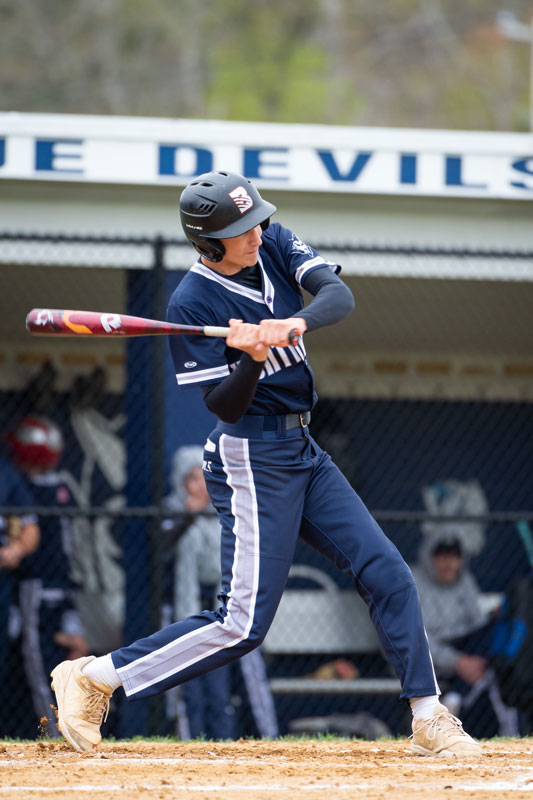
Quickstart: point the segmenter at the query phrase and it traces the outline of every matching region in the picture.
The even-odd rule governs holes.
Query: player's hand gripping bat
[[[46,335],[96,337],[118,336],[127,337],[180,334],[197,335],[226,338],[230,332],[230,327],[183,325],[122,314],[75,310],[43,309],[31,309],[26,318],[26,328],[32,335]],[[291,345],[299,344],[300,333],[294,329],[289,332],[288,340]]]

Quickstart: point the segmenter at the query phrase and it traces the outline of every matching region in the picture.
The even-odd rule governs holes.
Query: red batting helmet
[[[11,454],[15,463],[22,467],[38,466],[39,467],[52,468],[56,467],[64,451],[64,440],[60,429],[55,423],[45,417],[37,416],[28,416],[21,419],[16,425],[13,430],[6,435],[6,440],[11,449]]]

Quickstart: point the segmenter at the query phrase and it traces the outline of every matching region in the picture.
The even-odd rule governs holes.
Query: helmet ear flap
[[[196,236],[191,240],[197,252],[208,260],[216,263],[221,261],[225,254],[225,247],[219,239]]]

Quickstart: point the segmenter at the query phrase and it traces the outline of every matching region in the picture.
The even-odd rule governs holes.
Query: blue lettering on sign
[[[59,153],[55,151],[56,146],[61,144],[78,145],[82,144],[84,140],[78,139],[47,139],[36,141],[35,150],[35,167],[36,171],[51,171],[67,173],[81,173],[84,171],[80,168],[56,168],[55,163],[56,158],[79,160],[81,157],[81,152],[76,153]]]
[[[341,173],[335,160],[333,153],[330,151],[317,151],[318,154],[333,181],[356,181],[359,176],[372,156],[372,152],[362,152],[357,154],[351,167],[345,174]]]
[[[5,161],[5,138],[0,138],[0,167],[4,165]]]
[[[517,160],[512,163],[512,168],[526,175],[533,177],[533,156],[527,156]],[[533,190],[533,181],[528,184],[522,181],[512,181],[511,185],[517,188],[529,190]]]
[[[400,156],[400,184],[416,184],[417,178],[417,154],[412,154],[402,153]]]
[[[191,177],[204,173],[212,171],[213,167],[213,155],[209,150],[191,145],[159,145],[159,175]],[[195,159],[195,167],[190,173],[181,173],[176,170],[176,155],[180,149],[192,152]]]
[[[458,186],[466,188],[487,188],[487,184],[465,184],[462,179],[462,156],[450,155],[445,157],[445,182],[446,186]]]
[[[270,153],[279,153],[286,154],[289,149],[282,147],[277,147],[273,148],[245,148],[243,154],[243,174],[250,179],[262,178],[283,181],[289,180],[286,175],[280,174],[276,176],[270,175],[266,176],[260,173],[263,167],[279,167],[286,168],[287,165],[285,160],[271,161],[265,159],[265,154]]]

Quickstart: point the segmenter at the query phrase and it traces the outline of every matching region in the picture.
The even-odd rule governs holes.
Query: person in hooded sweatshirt
[[[411,568],[418,588],[424,621],[437,678],[449,689],[443,697],[443,701],[452,713],[464,712],[473,706],[480,696],[487,693],[496,717],[501,735],[515,735],[516,715],[502,702],[494,673],[488,660],[491,624],[491,620],[482,603],[482,593],[468,564],[468,560],[461,537],[450,531],[444,531],[439,535],[425,536],[419,551],[418,562]]]

